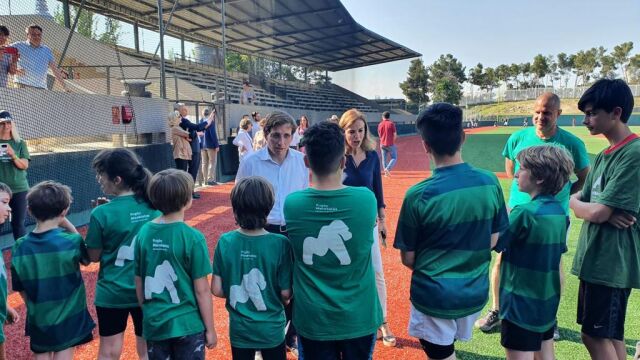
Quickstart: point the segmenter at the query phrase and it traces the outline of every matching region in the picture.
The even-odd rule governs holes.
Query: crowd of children
[[[95,301],[100,336],[99,359],[120,359],[128,317],[132,315],[139,359],[205,359],[205,349],[217,346],[212,296],[225,298],[233,359],[252,359],[259,350],[263,359],[286,359],[285,332],[285,307],[293,298],[293,324],[297,330],[299,357],[306,359],[371,359],[382,314],[377,294],[371,252],[377,213],[376,197],[367,188],[342,185],[345,142],[343,130],[331,121],[310,126],[304,133],[305,163],[312,175],[312,187],[290,194],[283,202],[288,236],[266,232],[267,218],[276,200],[273,186],[262,177],[250,176],[238,181],[230,194],[237,229],[221,235],[211,263],[204,234],[184,223],[185,211],[191,206],[194,181],[188,173],[171,168],[152,175],[133,153],[125,149],[103,150],[93,160],[97,180],[109,201],[101,197],[92,212],[85,240],[66,218],[72,199],[69,187],[49,180],[35,185],[27,195],[28,211],[37,220],[34,230],[16,241],[12,251],[11,287],[23,297],[27,309],[26,332],[36,359],[72,359],[75,346],[91,341],[95,324],[88,311],[80,264],[100,262]],[[394,246],[401,251],[401,262],[411,270],[409,335],[418,338],[429,359],[455,359],[454,341],[471,339],[473,325],[489,298],[489,267],[492,251],[502,252],[500,291],[501,343],[508,359],[554,359],[553,331],[560,298],[560,262],[566,246],[568,216],[555,196],[565,187],[576,165],[565,150],[556,146],[532,146],[518,152],[517,188],[532,199],[507,211],[501,186],[494,174],[464,163],[460,153],[465,138],[460,108],[442,103],[429,106],[416,120],[425,151],[435,164],[434,174],[407,190],[399,216]],[[582,191],[571,196],[570,205],[576,216],[584,219],[572,270],[579,278],[578,323],[582,325],[582,338],[593,359],[625,359],[624,324],[630,288],[640,288],[640,233],[636,219],[640,209],[640,139],[626,126],[634,101],[628,86],[621,80],[600,80],[585,93],[579,103],[591,135],[603,134],[612,145],[598,155]],[[15,323],[19,314],[8,306],[5,267],[0,270],[0,322]],[[11,189],[0,183],[0,224],[9,218]],[[0,359],[4,359],[4,335],[0,330]]]

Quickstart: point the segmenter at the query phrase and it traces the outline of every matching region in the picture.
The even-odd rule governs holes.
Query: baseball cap
[[[6,110],[2,110],[1,112],[0,110],[0,122],[8,122],[13,121],[11,114],[7,111]]]

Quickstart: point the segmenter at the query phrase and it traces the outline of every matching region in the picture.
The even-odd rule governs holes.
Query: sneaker
[[[387,322],[384,322],[380,327],[378,330],[379,335],[377,339],[382,339],[383,343],[384,346],[391,347],[395,347],[396,345],[396,338],[390,329]]]
[[[208,182],[207,180],[207,185],[213,186],[218,185],[219,185],[219,183],[213,180],[209,180]]]
[[[640,341],[638,341],[636,345],[636,352],[633,358],[635,360],[640,360]]]
[[[384,169],[384,176],[386,177],[390,177],[390,171],[386,169]]]
[[[263,360],[262,354],[261,351],[256,351],[254,356],[254,360]]]
[[[500,325],[499,312],[498,310],[490,310],[485,316],[481,318],[476,321],[475,326],[484,332],[490,332],[495,327]]]
[[[192,198],[195,199],[200,199],[201,197],[202,196],[198,193],[193,192],[195,193],[192,194]]]
[[[555,341],[559,341],[560,339],[560,335],[558,325],[556,320],[556,323],[554,324],[553,333],[553,340]]]

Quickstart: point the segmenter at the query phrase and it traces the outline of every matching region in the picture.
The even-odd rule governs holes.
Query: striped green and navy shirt
[[[496,251],[502,251],[500,286],[500,318],[533,332],[547,332],[554,324],[560,298],[560,282],[559,267],[561,255],[567,251],[566,237],[569,220],[561,203],[550,195],[539,195],[530,202],[514,207],[509,215],[510,225],[508,231],[501,236]]]
[[[37,352],[57,352],[74,345],[90,335],[95,325],[87,309],[85,287],[81,274],[79,264],[86,250],[82,237],[78,234],[65,233],[60,227],[41,233],[30,233],[17,240],[13,248],[11,266],[13,290],[24,293],[27,309],[26,334],[31,340],[31,349]]]
[[[406,252],[415,252],[416,256],[412,276],[410,295],[413,306],[422,313],[439,318],[452,319],[464,317],[480,311],[488,301],[489,283],[488,275],[491,256],[491,234],[506,231],[508,220],[501,186],[493,173],[462,163],[436,169],[431,177],[413,186],[407,191],[400,213],[394,247]]]

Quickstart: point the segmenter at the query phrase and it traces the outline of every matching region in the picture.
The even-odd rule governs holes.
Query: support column
[[[180,40],[181,42],[181,58],[184,62],[185,58],[185,40],[183,35]]]
[[[139,26],[137,20],[133,25],[134,45],[134,47],[137,53],[141,52],[140,51],[139,34]]]
[[[157,0],[158,14],[159,33],[160,39],[159,38],[160,55],[160,97],[166,100],[166,79],[164,57],[164,25],[162,3],[164,2],[161,0]]]
[[[70,10],[69,1],[67,0],[63,0],[62,3],[63,7],[64,25],[66,28],[70,29],[71,27]]]

